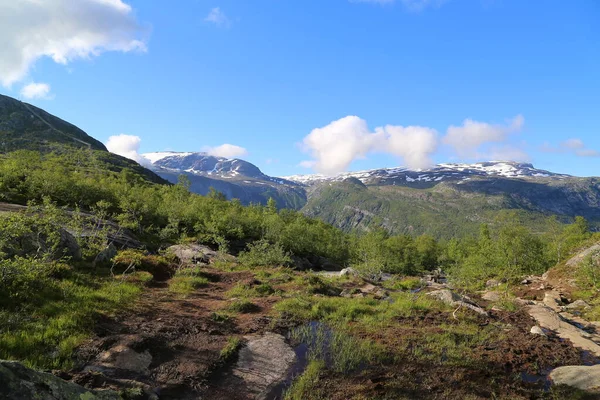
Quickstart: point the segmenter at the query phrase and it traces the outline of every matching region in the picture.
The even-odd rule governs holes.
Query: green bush
[[[249,267],[274,267],[291,265],[292,261],[289,253],[285,251],[281,245],[277,244],[271,244],[266,240],[262,239],[248,245],[247,250],[239,254],[238,258],[241,263]]]

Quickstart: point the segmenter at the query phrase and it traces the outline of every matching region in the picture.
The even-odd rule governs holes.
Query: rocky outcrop
[[[477,305],[470,299],[466,296],[460,295],[448,289],[442,289],[440,290],[433,291],[427,294],[435,298],[440,301],[449,305],[459,307],[464,307],[476,312],[477,313],[488,317],[488,313],[483,309]]]
[[[206,246],[197,244],[183,244],[181,245],[176,245],[170,246],[167,250],[167,252],[173,254],[181,264],[196,264],[200,263],[207,264],[217,257],[218,253]]]
[[[595,365],[593,366],[565,366],[554,369],[549,376],[554,385],[565,385],[579,389],[587,392],[600,394],[600,365]]]
[[[54,400],[121,400],[122,398],[117,392],[111,391],[98,391],[88,390],[83,387],[73,383],[65,381],[51,374],[36,371],[26,367],[17,362],[11,361],[0,361],[0,400],[21,400],[25,399]]]
[[[528,312],[537,322],[540,327],[554,332],[560,337],[571,341],[573,345],[582,349],[591,352],[594,356],[600,357],[600,345],[596,344],[600,341],[600,335],[591,334],[570,323],[549,306],[542,304],[537,304],[528,307]]]
[[[261,399],[266,399],[272,388],[281,382],[286,378],[288,371],[297,360],[296,354],[293,350],[285,341],[283,336],[269,332],[259,337],[248,337],[248,342],[246,346],[240,350],[238,360],[232,370],[229,378],[225,380],[225,384],[236,382],[238,383],[243,382],[241,386],[247,391],[250,398]]]

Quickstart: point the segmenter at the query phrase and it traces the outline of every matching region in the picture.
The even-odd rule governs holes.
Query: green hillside
[[[415,187],[395,185],[365,185],[356,179],[324,184],[309,188],[308,202],[302,210],[306,215],[321,219],[348,232],[355,230],[362,231],[381,226],[393,234],[409,234],[414,235],[427,234],[444,239],[476,233],[482,223],[492,223],[499,212],[516,211],[527,225],[538,231],[545,230],[545,222],[549,215],[557,215],[562,222],[570,222],[577,216],[583,216],[590,221],[592,227],[600,227],[600,181],[596,178],[528,179],[486,178],[478,177],[465,182],[443,182],[423,187]]]

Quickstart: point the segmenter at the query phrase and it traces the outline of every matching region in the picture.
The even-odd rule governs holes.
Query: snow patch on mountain
[[[543,170],[536,169],[532,164],[500,161],[494,161],[470,164],[454,163],[443,163],[428,169],[420,170],[412,170],[401,167],[342,173],[335,176],[328,176],[320,174],[304,175],[295,175],[283,177],[285,179],[307,185],[329,181],[340,181],[350,178],[357,178],[364,183],[375,180],[386,180],[411,182],[439,182],[445,180],[467,180],[475,176],[480,176],[514,178],[546,178],[550,177],[561,178],[567,177],[570,175],[558,174]]]

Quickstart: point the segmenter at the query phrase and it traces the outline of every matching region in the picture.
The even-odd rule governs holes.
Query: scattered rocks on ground
[[[17,362],[9,361],[0,361],[0,399],[7,400],[38,399],[51,400],[119,400],[123,398],[116,392],[112,391],[98,391],[88,390],[81,386],[64,380],[51,374],[40,372],[28,368]]]
[[[537,326],[533,326],[530,331],[531,334],[543,336],[547,336],[541,327]]]
[[[488,314],[485,310],[478,306],[474,303],[468,297],[460,295],[448,289],[443,289],[439,290],[433,291],[427,294],[447,304],[454,306],[459,306],[467,308],[480,314],[488,317]]]
[[[593,366],[565,366],[554,369],[550,374],[549,377],[555,385],[565,385],[589,392],[594,393],[600,393],[600,365],[595,365]]]

